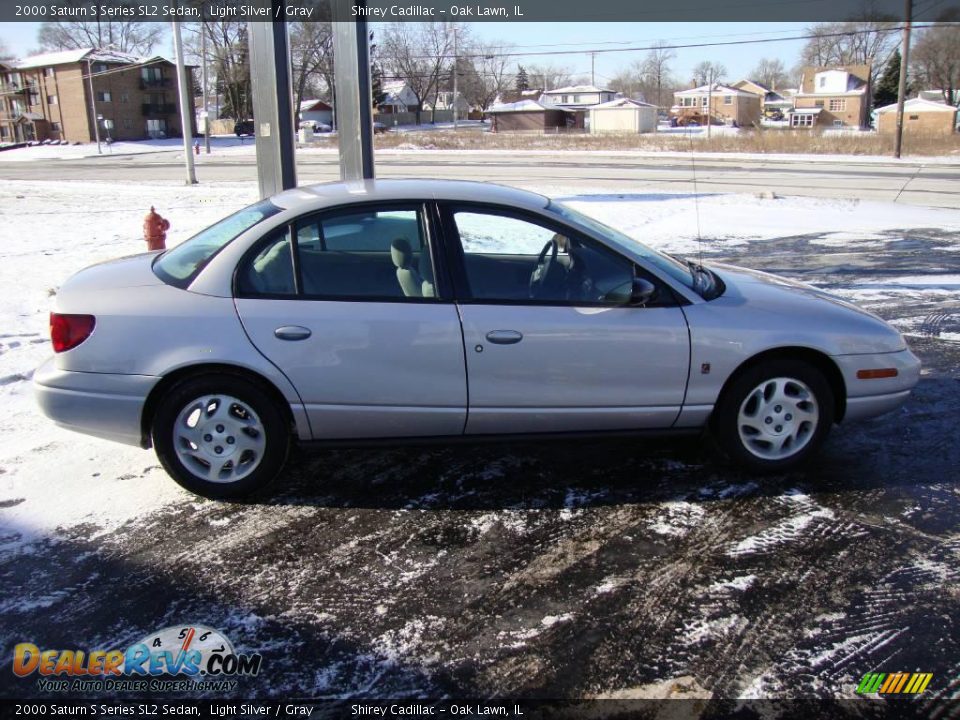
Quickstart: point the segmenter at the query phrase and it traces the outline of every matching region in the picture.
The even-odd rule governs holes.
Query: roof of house
[[[553,109],[537,101],[531,100],[522,100],[515,102],[491,106],[486,112],[491,113],[526,112],[538,112],[549,109]]]
[[[615,91],[605,88],[601,88],[591,85],[573,85],[544,91],[543,94],[557,94],[564,93],[568,94],[573,93],[597,93],[606,92],[611,93]]]
[[[322,111],[332,110],[332,107],[324,101],[317,99],[309,99],[301,101],[299,108],[299,112]]]
[[[704,85],[694,88],[675,92],[674,96],[700,96],[710,93],[720,95],[731,95],[745,97],[758,97],[756,94],[734,88],[730,86],[717,83],[714,83],[711,90],[709,85]]]
[[[59,51],[34,55],[13,61],[13,66],[19,69],[27,69],[90,61],[97,62],[128,64],[140,64],[150,60],[166,60],[160,56],[141,57],[128,53],[110,50],[91,48]]]
[[[958,108],[941,102],[932,101],[920,98],[914,98],[905,101],[904,104],[905,109],[909,108],[910,112],[945,112],[956,113]],[[876,109],[875,112],[879,114],[884,114],[897,111],[897,104],[893,103]]]
[[[590,108],[591,110],[604,109],[613,109],[634,107],[639,108],[658,108],[655,105],[629,98],[617,98],[606,102],[595,105]]]

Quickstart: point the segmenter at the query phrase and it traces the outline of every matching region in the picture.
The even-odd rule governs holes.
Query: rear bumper
[[[78,432],[130,445],[142,446],[141,419],[146,398],[160,378],[151,376],[60,371],[55,365],[55,358],[51,358],[35,372],[33,379],[34,394],[42,412],[59,426]]]
[[[900,352],[833,356],[842,374],[847,392],[844,421],[872,418],[890,411],[903,404],[919,380],[921,364],[919,359],[908,349]],[[857,377],[858,370],[873,370],[890,368],[898,370],[896,376],[882,379],[861,379]]]

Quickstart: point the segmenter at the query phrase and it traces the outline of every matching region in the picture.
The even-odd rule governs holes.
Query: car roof
[[[282,208],[301,212],[355,203],[372,201],[437,200],[490,203],[542,211],[549,203],[549,199],[541,195],[520,189],[482,182],[449,180],[390,179],[386,180],[364,180],[335,182],[303,186],[285,191],[272,197],[270,201]]]

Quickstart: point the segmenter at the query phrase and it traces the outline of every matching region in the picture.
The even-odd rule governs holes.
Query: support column
[[[338,134],[341,176],[341,180],[373,179],[375,175],[374,164],[371,82],[367,21],[361,17],[357,20],[333,22],[336,96],[336,123]],[[335,0],[334,17],[346,18],[351,16],[351,6],[361,5],[365,8],[365,2],[354,0]]]
[[[283,21],[274,20],[270,22],[248,22],[256,150],[260,195],[264,198],[296,186],[295,148],[292,80],[287,29]],[[286,0],[271,0],[273,18],[285,17]]]

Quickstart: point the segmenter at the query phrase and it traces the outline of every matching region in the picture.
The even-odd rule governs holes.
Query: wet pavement
[[[113,532],[89,525],[0,557],[4,658],[18,637],[51,648],[123,647],[162,627],[196,623],[219,629],[242,651],[263,653],[263,668],[257,678],[240,678],[236,690],[216,696],[402,697],[632,697],[671,678],[685,678],[714,697],[850,697],[866,671],[932,671],[927,697],[956,697],[960,691],[960,449],[960,343],[945,339],[960,329],[957,289],[910,285],[903,277],[948,274],[957,264],[958,237],[911,229],[854,252],[813,237],[795,237],[704,252],[709,257],[781,273],[853,297],[913,333],[908,342],[925,363],[922,380],[905,407],[875,420],[835,428],[822,454],[802,471],[757,479],[732,468],[701,439],[643,441],[619,439],[500,445],[298,452],[271,497],[244,505],[197,500],[161,508]],[[53,697],[4,670],[0,675],[1,695]]]

